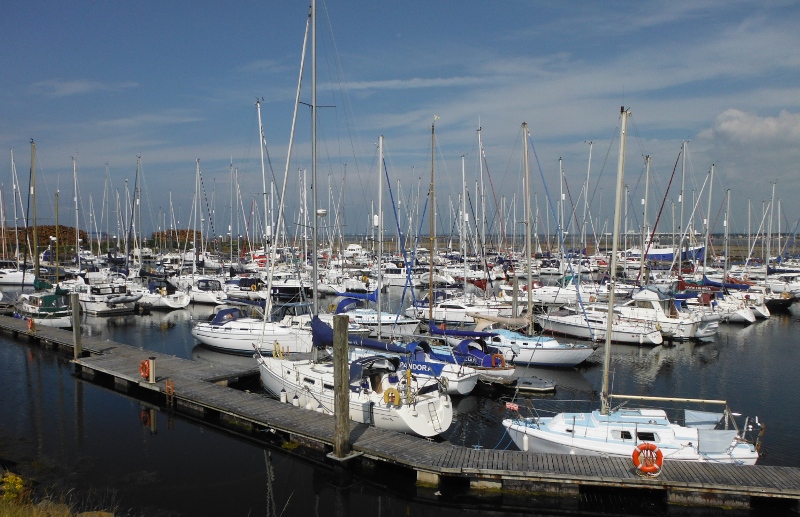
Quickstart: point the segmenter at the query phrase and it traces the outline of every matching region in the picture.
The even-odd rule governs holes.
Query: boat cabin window
[[[637,434],[639,441],[655,442],[657,439],[655,433],[651,432],[638,432]]]
[[[315,384],[315,380],[310,378],[305,377],[304,376],[303,381],[310,384]]]
[[[657,442],[657,435],[653,432],[637,432],[637,438],[639,442],[645,441],[648,442]],[[613,430],[612,433],[612,437],[616,439],[627,440],[631,440],[633,439],[631,431],[627,431]]]
[[[324,383],[323,386],[324,389],[327,390],[333,390],[334,388],[334,386],[330,384]]]

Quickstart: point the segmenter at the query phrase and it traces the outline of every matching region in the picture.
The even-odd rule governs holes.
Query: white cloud
[[[719,115],[714,122],[713,126],[701,132],[700,137],[712,139],[733,144],[747,144],[754,145],[792,143],[796,144],[800,143],[800,113],[791,113],[784,109],[776,116],[772,117],[768,116],[764,117],[734,109],[728,109]]]
[[[51,80],[40,81],[32,84],[31,89],[33,93],[57,98],[84,94],[101,91],[121,91],[127,89],[138,87],[137,83],[131,81],[116,83],[105,83],[94,81],[80,79],[66,81],[58,79],[49,79]]]
[[[172,110],[161,113],[150,113],[98,122],[98,125],[102,127],[127,128],[158,125],[159,126],[197,122],[204,120],[203,118],[182,110]]]

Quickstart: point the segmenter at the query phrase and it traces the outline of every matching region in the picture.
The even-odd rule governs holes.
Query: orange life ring
[[[27,325],[27,329],[32,332],[35,330],[35,326],[33,318],[28,318]]]
[[[150,368],[149,361],[147,360],[142,360],[140,363],[139,372],[140,370],[140,374],[145,380],[149,379],[150,375]]]
[[[506,366],[506,362],[504,356],[501,354],[497,353],[492,355],[491,358],[492,363],[492,367],[497,367],[499,362],[499,366],[503,368]]]
[[[142,425],[146,427],[150,427],[151,424],[150,411],[146,409],[142,409],[140,413],[140,418]]]
[[[634,450],[632,454],[632,460],[636,468],[643,473],[654,475],[660,471],[663,461],[663,454],[654,443],[642,442]]]

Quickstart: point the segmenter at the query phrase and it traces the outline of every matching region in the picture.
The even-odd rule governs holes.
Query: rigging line
[[[478,227],[477,223],[475,228],[476,236],[476,254],[479,254],[480,260],[482,261],[486,277],[486,286],[484,289],[484,297],[486,297],[488,291],[488,287],[494,287],[493,281],[488,266],[488,262],[486,255],[485,242],[482,242],[478,237]],[[473,218],[476,218],[476,214],[475,207],[473,206],[471,197],[468,190],[467,192],[467,197],[469,201],[469,207],[472,212]],[[464,281],[464,285],[466,289],[467,279],[465,276]],[[465,256],[463,260],[467,260]]]
[[[613,148],[615,140],[617,136],[619,126],[616,126],[612,135],[608,148],[602,165],[599,173],[595,181],[595,187],[589,200],[590,207],[592,205],[596,194],[601,182],[600,181],[602,177],[605,170],[605,166],[609,159],[610,153]]]
[[[481,151],[481,158],[486,168],[486,174],[489,181],[490,187],[495,205],[495,216],[493,217],[492,224],[500,209],[496,191],[494,187],[492,178],[489,167],[488,162],[485,151],[483,147],[483,143],[481,141],[480,153]],[[504,245],[506,240],[505,229],[503,223],[502,218],[500,218],[499,225],[500,233],[502,241]]]
[[[683,145],[677,156],[670,179],[667,186],[666,191],[662,199],[662,202],[657,215],[650,234],[646,244],[646,248],[644,249],[640,260],[646,260],[647,254],[652,245],[653,237],[655,236],[657,229],[671,186],[676,174],[677,166],[680,161],[681,155],[683,151]],[[637,284],[640,279],[640,275],[637,275]],[[673,254],[675,250],[674,242],[673,245]]]
[[[430,197],[430,193],[426,197],[423,207],[422,213],[419,219],[419,225],[415,239],[414,251],[412,253],[412,257],[411,264],[416,264],[416,257],[422,230],[422,226],[425,219],[425,215],[427,211],[428,204]],[[416,306],[416,302],[417,302],[414,289],[411,289],[412,302],[412,306]],[[403,296],[405,296],[405,292],[408,287],[404,286]],[[430,260],[433,260],[432,251],[431,249],[430,256]],[[433,303],[433,300],[429,300],[429,303]],[[434,280],[429,278],[430,281]]]
[[[350,120],[345,115],[345,123],[348,131],[347,132],[350,143],[357,175],[359,179],[359,184],[362,185],[362,193],[366,199],[366,193],[364,189],[365,182],[361,180],[361,171],[359,166],[359,162],[356,158],[357,155],[363,155],[361,148],[357,144],[363,140],[359,137],[359,132],[354,115],[352,121],[354,128],[350,128]],[[334,56],[336,64],[337,75],[340,91],[344,91],[341,85],[344,83],[341,63],[339,59],[339,53],[327,8],[327,3],[323,0],[322,4],[328,26],[328,32],[330,36]],[[345,114],[354,112],[353,108],[348,96],[341,94],[345,112]],[[355,132],[355,141],[352,133]],[[358,153],[356,153],[356,147],[358,147]]]
[[[576,204],[573,199],[567,178],[563,171],[563,165],[561,168],[561,176],[567,189],[567,194],[569,198],[572,209],[572,213],[569,219],[569,225],[567,225],[567,229],[568,233],[573,220],[574,220],[576,227],[576,232],[581,230],[579,223],[577,219],[577,208]]]
[[[539,170],[545,191],[547,202],[554,220],[558,221],[549,191],[539,159],[530,135],[530,131],[528,131],[528,141],[532,148],[537,167]],[[576,295],[589,331],[591,340],[595,341],[594,330],[588,322],[588,317],[584,303],[581,295],[580,282],[576,282]],[[564,240],[563,231],[560,223],[556,225],[557,236],[561,245],[561,249],[565,251],[566,247]],[[576,278],[572,263],[564,257],[573,279]],[[615,276],[616,272],[612,270],[611,275],[611,280]]]
[[[384,159],[382,164],[385,177],[387,182],[389,195],[398,234],[398,241],[405,264],[406,268],[406,281],[404,287],[403,294],[395,316],[395,325],[397,324],[402,313],[402,309],[406,291],[405,287],[409,286],[411,274],[411,267],[406,256],[405,245],[394,199],[394,195],[389,177],[385,159]],[[379,257],[378,262],[378,268],[380,268],[380,263],[383,257]],[[382,214],[379,214],[379,220],[382,226]]]
[[[212,236],[210,237],[216,237],[216,234],[211,210],[209,204],[208,198],[204,184],[202,173],[202,171],[199,171],[199,176],[201,189],[203,193],[203,197],[206,205],[206,209],[209,219]],[[203,229],[201,227],[201,236]]]

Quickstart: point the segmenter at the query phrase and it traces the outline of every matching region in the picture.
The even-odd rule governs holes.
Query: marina
[[[646,479],[636,473],[629,460],[580,456],[539,454],[520,451],[470,447],[446,442],[433,442],[360,424],[351,428],[352,449],[361,456],[358,467],[344,467],[359,473],[368,462],[375,469],[400,469],[410,471],[409,486],[434,487],[440,492],[455,484],[468,492],[499,490],[503,493],[547,494],[580,500],[581,494],[611,486],[636,500],[638,490],[652,498],[652,490],[659,490],[661,504],[696,504],[742,508],[761,507],[765,501],[779,502],[781,508],[793,508],[800,496],[800,469],[768,466],[742,467],[728,465],[669,462],[657,479]],[[231,387],[257,375],[255,361],[224,364],[185,359],[111,341],[83,336],[81,340],[85,356],[74,362],[76,376],[142,401],[141,422],[152,425],[164,415],[174,418],[191,418],[259,441],[264,436],[286,443],[296,443],[326,463],[333,439],[334,418]],[[69,331],[42,328],[31,333],[22,320],[2,318],[2,329],[20,339],[71,352],[73,336]],[[156,383],[144,381],[139,370],[141,360],[155,357]]]

